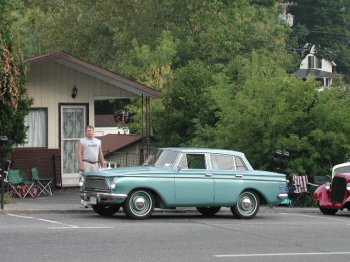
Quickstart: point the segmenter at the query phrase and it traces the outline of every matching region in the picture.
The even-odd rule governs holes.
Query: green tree
[[[179,44],[179,40],[173,38],[170,32],[163,31],[161,36],[156,40],[157,46],[153,49],[147,45],[139,45],[138,41],[134,40],[132,43],[134,49],[129,52],[129,61],[123,64],[122,64],[120,73],[152,88],[165,92],[169,81],[173,78],[173,73],[172,66],[176,57],[177,49]],[[132,105],[127,106],[128,110],[133,116],[133,121],[130,125],[131,130],[139,135],[142,135],[143,127],[145,125],[144,110],[141,99],[135,99]],[[156,112],[164,112],[163,100],[156,99],[151,101],[151,105],[152,117],[151,121],[155,123],[159,121],[155,115],[163,115]],[[154,134],[158,132],[155,130]]]
[[[206,64],[215,72],[220,72],[224,71],[233,81],[236,76],[235,70],[240,62],[238,58],[249,54],[253,51],[273,54],[278,57],[281,52],[285,52],[285,39],[290,28],[285,24],[278,24],[278,9],[271,7],[266,7],[254,5],[250,5],[250,1],[246,0],[234,1],[224,1],[168,0],[166,8],[163,13],[164,17],[168,17],[166,21],[168,26],[174,37],[181,40],[178,53],[180,58],[178,66],[186,66],[187,62],[191,60],[199,60]]]
[[[219,90],[215,92],[225,92],[219,98],[218,104],[222,105],[219,124],[214,131],[218,138],[212,145],[219,147],[238,150],[245,152],[255,168],[267,169],[272,170],[273,166],[272,159],[274,151],[278,149],[289,151],[291,156],[290,164],[287,171],[311,175],[319,174],[328,175],[331,163],[342,163],[350,145],[349,133],[350,129],[349,121],[341,117],[347,114],[349,109],[347,91],[342,88],[327,89],[322,92],[318,91],[318,84],[314,81],[304,82],[288,74],[269,58],[254,53],[249,63],[241,69],[239,85],[244,86],[237,94],[233,94],[231,90]]]
[[[214,100],[210,97],[209,87],[215,85],[212,72],[209,71],[204,64],[199,61],[190,61],[187,66],[178,69],[174,72],[174,76],[172,80],[164,91],[163,110],[154,112],[155,121],[153,121],[153,126],[156,131],[155,136],[162,146],[189,146],[191,141],[195,137],[197,125],[202,126],[208,125],[211,126],[215,124],[217,120],[215,116],[216,105]]]
[[[159,1],[155,0],[136,1],[124,0],[74,0],[76,1],[66,0],[49,1],[43,0],[22,0],[26,5],[27,9],[22,19],[17,22],[15,26],[23,42],[26,43],[25,57],[60,51],[64,51],[98,65],[107,69],[118,68],[118,64],[125,62],[127,52],[132,49],[132,40],[137,39],[140,44],[150,44],[158,37],[163,29],[162,23],[157,23],[157,6]]]
[[[270,55],[271,59],[278,60],[281,67],[289,67],[290,62],[285,56],[285,37],[281,37],[290,29],[285,25],[277,25],[277,10],[273,8],[266,8],[249,5],[249,1],[236,1],[235,4],[218,1],[207,1],[201,2],[190,0],[184,1],[166,1],[170,7],[165,12],[165,16],[169,17],[167,24],[175,38],[179,39],[176,51],[171,58],[171,78],[167,78],[166,88],[162,88],[164,98],[162,106],[153,112],[154,135],[161,145],[171,145],[175,146],[188,145],[209,144],[210,139],[203,141],[196,140],[196,131],[213,127],[218,119],[216,115],[218,107],[211,95],[211,90],[222,86],[235,92],[242,87],[233,84],[239,77],[238,73],[240,68],[253,51]],[[137,79],[146,84],[152,83],[139,77],[143,74],[148,74],[153,71],[152,66],[154,62],[149,54],[155,48],[150,46],[143,46],[130,53],[129,57],[133,58],[135,52],[139,53],[138,58],[133,64],[133,71],[124,65],[122,70],[136,73]]]
[[[26,130],[27,128],[24,123],[24,118],[29,112],[32,101],[27,95],[27,91],[25,85],[27,79],[26,74],[27,70],[22,58],[18,43],[14,40],[10,30],[10,25],[11,24],[17,1],[8,1],[0,0],[0,82],[0,134],[9,137],[9,149],[15,143],[23,143],[26,137]]]

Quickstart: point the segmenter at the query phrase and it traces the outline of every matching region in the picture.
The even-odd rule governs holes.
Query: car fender
[[[327,192],[327,188],[326,190],[325,185],[322,185],[318,187],[315,191],[313,195],[313,200],[320,201],[321,201],[323,197],[328,195]]]

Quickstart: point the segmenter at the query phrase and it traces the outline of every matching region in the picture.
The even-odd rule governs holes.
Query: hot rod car
[[[350,210],[350,162],[337,165],[332,168],[332,181],[318,187],[315,191],[313,195],[313,200],[318,201],[319,209],[323,214],[334,215],[340,210],[346,209]]]

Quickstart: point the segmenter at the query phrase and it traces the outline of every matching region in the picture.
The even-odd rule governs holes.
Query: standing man
[[[80,169],[79,167],[79,172],[84,172],[93,171],[98,169],[98,164],[100,161],[101,168],[105,168],[106,166],[104,159],[103,153],[102,152],[101,141],[94,137],[94,126],[88,125],[85,130],[86,137],[80,139],[78,146],[78,158]],[[82,207],[88,207],[85,201],[82,201]]]

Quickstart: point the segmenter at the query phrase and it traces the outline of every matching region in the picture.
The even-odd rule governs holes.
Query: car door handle
[[[243,177],[243,175],[235,175],[235,177]]]
[[[209,177],[213,177],[213,174],[206,174],[205,176]]]

